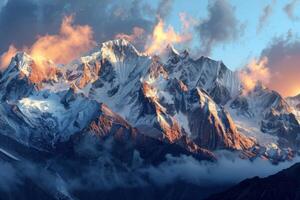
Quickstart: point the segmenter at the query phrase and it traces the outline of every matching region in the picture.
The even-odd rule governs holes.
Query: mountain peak
[[[32,71],[31,66],[33,62],[33,61],[32,57],[27,54],[28,53],[22,52],[18,52],[13,58],[12,56],[11,62],[7,69],[3,72],[3,76],[4,76],[13,71],[18,71],[20,72],[28,78],[31,72]]]
[[[48,80],[55,78],[57,70],[57,68],[55,64],[50,60],[46,59],[43,57],[33,57],[25,52],[18,52],[11,60],[11,62],[7,69],[3,72],[2,80],[3,79],[11,79],[11,77],[13,77],[17,76],[20,78],[28,78],[31,82],[35,83],[39,83],[43,81]]]
[[[101,50],[103,51],[107,51],[112,52],[110,51],[121,52],[119,53],[127,51],[137,55],[141,55],[141,54],[128,40],[121,38],[120,39],[110,40],[101,44]]]
[[[172,44],[168,44],[166,47],[166,51],[168,55],[172,56],[173,55],[179,56],[180,54],[174,47]]]
[[[127,40],[123,38],[119,38],[119,39],[110,40],[102,43],[102,44],[106,45],[110,45],[123,46],[127,46],[132,44]]]

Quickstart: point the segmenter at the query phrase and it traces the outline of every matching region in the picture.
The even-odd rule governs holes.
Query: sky
[[[255,0],[247,1],[232,0],[228,2],[234,7],[236,19],[245,26],[240,36],[234,40],[217,45],[213,50],[210,56],[211,57],[218,60],[222,60],[229,68],[234,69],[245,66],[243,65],[248,62],[249,58],[255,57],[259,57],[263,49],[270,44],[275,37],[279,37],[287,35],[291,30],[295,35],[300,33],[300,20],[291,20],[284,10],[285,5],[294,1]],[[189,13],[191,15],[195,18],[204,21],[208,14],[207,9],[207,5],[213,1],[199,0],[193,0],[187,1],[177,0],[174,4],[174,8],[170,17],[168,17],[168,22],[176,27],[180,27],[180,21],[178,18],[178,13],[183,12]],[[261,29],[258,31],[260,18],[264,9],[267,5],[271,5],[272,10],[263,24]],[[300,16],[300,1],[295,1],[294,14],[295,17]],[[196,44],[201,46],[201,43]]]
[[[300,0],[254,0],[248,1],[230,0],[121,0],[5,0],[0,0],[0,55],[8,51],[9,47],[13,45],[14,49],[29,49],[41,36],[59,34],[62,22],[65,17],[72,15],[74,25],[89,26],[93,34],[94,43],[98,43],[118,37],[127,37],[141,51],[152,53],[159,53],[161,47],[169,43],[173,44],[178,50],[189,49],[193,57],[208,56],[213,59],[222,60],[229,69],[236,70],[245,70],[253,77],[258,74],[262,82],[269,87],[278,91],[285,96],[300,94],[300,82],[295,74],[300,73],[300,67],[296,64],[300,56],[299,28],[300,22]],[[155,30],[166,36],[159,39],[155,38]],[[264,62],[264,67],[258,64],[266,57],[268,62]],[[266,70],[266,76],[262,77],[259,71]],[[154,29],[161,24],[162,30]],[[254,61],[257,66],[248,66]],[[286,80],[292,74],[291,80]],[[156,46],[151,44],[156,42]]]

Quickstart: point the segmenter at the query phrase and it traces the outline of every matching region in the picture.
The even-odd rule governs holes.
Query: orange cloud
[[[269,67],[272,73],[271,74],[271,81],[267,85],[268,87],[277,91],[284,96],[295,96],[299,94],[300,94],[300,77],[299,79],[300,69],[299,63],[300,59],[300,55],[293,55],[291,56],[286,56],[276,62],[273,62]]]
[[[125,39],[129,41],[129,42],[133,42],[140,38],[145,34],[145,30],[142,28],[138,27],[134,27],[133,29],[133,33],[129,35],[122,33],[117,34],[115,37],[115,38],[120,39]]]
[[[91,27],[87,26],[78,26],[80,25],[74,26],[72,25],[73,21],[73,16],[69,16],[64,18],[58,35],[48,35],[40,37],[38,39],[32,46],[30,49],[30,55],[34,58],[43,58],[52,60],[56,63],[65,64],[75,59],[83,53],[90,49],[94,43],[93,38],[93,33]]]
[[[168,26],[165,30],[165,25],[162,19],[159,19],[158,23],[154,28],[153,32],[151,36],[149,36],[148,41],[145,48],[146,50],[145,52],[148,54],[159,54],[163,52],[164,48],[165,47],[169,44],[177,44],[191,40],[191,35],[189,34],[184,33],[180,34],[181,33],[176,33],[173,27],[172,26]]]
[[[294,35],[290,30],[287,34],[273,39],[272,43],[263,50],[260,57],[267,57],[268,61],[267,66],[270,72],[271,80],[267,85],[269,88],[277,91],[284,96],[294,96],[300,94],[300,80],[299,76],[300,72],[300,41],[298,36]]]
[[[270,75],[269,68],[266,66],[268,62],[268,59],[265,57],[260,60],[255,60],[255,59],[250,62],[247,67],[239,72],[239,76],[243,86],[246,92],[248,92],[252,90],[256,86],[257,82],[260,82],[264,84],[265,85],[269,83],[270,79]]]
[[[30,48],[24,47],[22,50],[28,53],[33,58],[34,62],[32,66],[32,71],[30,79],[34,82],[39,82],[47,78],[52,74],[55,73],[55,66],[52,62],[59,64],[65,64],[75,59],[91,48],[94,44],[93,37],[93,33],[91,27],[87,26],[73,25],[73,16],[68,16],[63,19],[63,21],[61,25],[59,34],[55,35],[51,35],[39,36],[37,40]],[[6,64],[9,59],[13,56],[16,50],[12,45],[8,52],[7,52],[1,56],[1,63]]]
[[[14,45],[10,45],[8,51],[1,55],[0,60],[0,70],[2,70],[6,68],[10,63],[12,57],[15,56],[16,52],[17,54],[17,50]]]

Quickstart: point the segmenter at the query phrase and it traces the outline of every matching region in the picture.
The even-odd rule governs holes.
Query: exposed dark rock
[[[254,200],[252,199],[261,200],[271,200],[278,199],[295,200],[300,199],[300,164],[295,164],[295,165],[274,175],[270,176],[266,178],[261,178],[257,177],[243,181],[237,185],[226,191],[219,194],[214,195],[206,200],[220,200],[218,199],[227,200],[241,200],[239,199],[248,200]]]

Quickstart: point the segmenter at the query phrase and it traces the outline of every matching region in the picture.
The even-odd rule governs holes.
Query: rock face
[[[260,200],[287,199],[294,200],[299,199],[300,195],[299,189],[300,185],[299,177],[300,171],[300,164],[298,163],[288,169],[282,171],[274,175],[270,176],[266,178],[260,178],[256,177],[251,179],[248,179],[240,183],[227,191],[213,196],[206,200],[215,200],[219,199],[228,200],[236,200],[240,199],[249,200],[255,199]]]
[[[254,145],[254,142],[250,139],[239,133],[236,128],[228,112],[227,112],[216,104],[212,100],[205,91],[197,89],[191,91],[189,99],[192,105],[196,100],[200,102],[200,106],[195,108],[191,107],[187,108],[187,113],[189,113],[188,120],[189,118],[192,133],[194,132],[199,133],[195,140],[200,142],[200,144],[205,145],[210,149],[217,149],[218,147],[238,149],[248,149]],[[203,129],[204,135],[202,132]]]

